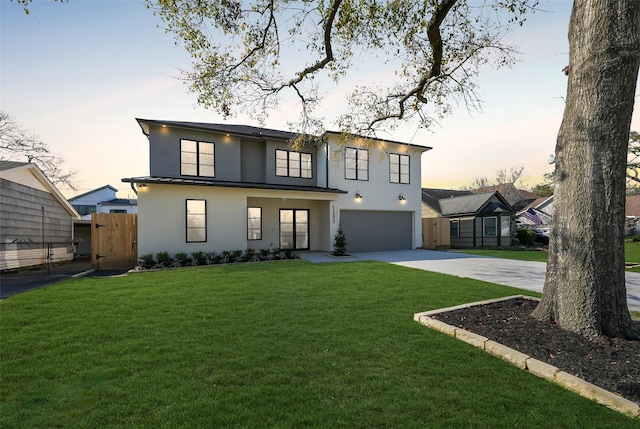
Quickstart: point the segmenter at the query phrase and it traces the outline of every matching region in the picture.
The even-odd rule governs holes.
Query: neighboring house
[[[501,195],[510,205],[516,212],[523,210],[540,197],[537,195],[525,190],[517,189],[513,183],[506,183],[470,190],[473,194],[483,194],[498,191]]]
[[[169,252],[215,251],[276,248],[298,250],[331,251],[339,225],[345,234],[348,252],[418,248],[421,244],[420,186],[421,180],[421,154],[432,148],[385,140],[343,139],[340,133],[329,132],[311,139],[300,150],[293,149],[289,142],[297,137],[296,133],[248,126],[136,119],[150,144],[150,176],[122,179],[138,189],[138,227],[139,255]]]
[[[533,228],[541,226],[547,227],[551,224],[553,216],[553,195],[548,197],[540,197],[533,201],[528,205],[519,210],[515,217],[519,228]]]
[[[80,217],[77,212],[55,186],[35,164],[22,162],[0,161],[0,270],[44,263],[47,257],[46,243],[53,243],[53,247],[47,252],[58,261],[62,260],[73,259],[74,253],[72,242],[74,238],[73,222]]]
[[[425,218],[448,218],[450,223],[450,247],[483,247],[506,246],[511,245],[514,210],[501,194],[497,191],[480,194],[475,194],[468,191],[456,191],[428,188],[423,188],[422,193],[423,213]]]
[[[137,199],[126,199],[116,198],[117,189],[109,184],[101,187],[68,199],[73,206],[81,215],[84,220],[91,220],[91,213],[126,213],[128,214],[137,213]]]

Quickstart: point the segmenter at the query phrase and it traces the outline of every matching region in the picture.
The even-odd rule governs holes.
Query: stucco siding
[[[180,140],[184,139],[215,143],[215,180],[241,181],[241,149],[240,138],[217,133],[206,132],[195,130],[177,128],[163,127],[156,125],[150,125],[150,172],[151,176],[168,177],[182,177],[180,173]]]
[[[244,250],[248,248],[256,250],[279,247],[279,209],[309,209],[310,250],[329,250],[329,209],[333,195],[308,192],[280,191],[269,190],[151,184],[139,192],[138,208],[140,219],[138,227],[139,241],[139,255],[168,251],[171,255],[181,251],[189,253],[200,250],[205,251]],[[201,199],[206,201],[206,212],[207,242],[186,243],[186,219],[185,208],[187,199]],[[247,240],[247,207],[262,207],[262,240]]]
[[[328,154],[330,162],[330,168],[328,176],[328,186],[348,191],[348,194],[340,194],[336,200],[338,214],[342,210],[386,211],[412,212],[412,248],[422,247],[422,227],[421,212],[422,208],[421,191],[421,160],[422,150],[397,144],[387,143],[369,148],[368,180],[350,180],[345,178],[344,155],[344,147],[337,143],[337,136],[329,135]],[[388,153],[406,154],[410,156],[410,184],[389,183],[389,158]],[[337,232],[337,224],[331,224],[331,237]],[[361,199],[354,198],[357,191],[362,195]],[[401,193],[405,200],[398,200]],[[348,148],[356,146],[347,144]]]

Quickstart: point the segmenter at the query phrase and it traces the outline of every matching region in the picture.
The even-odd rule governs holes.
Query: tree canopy
[[[183,44],[193,59],[193,68],[184,71],[184,77],[202,105],[229,117],[242,110],[262,121],[283,99],[285,91],[293,95],[300,103],[300,117],[292,124],[300,133],[319,133],[324,127],[322,119],[313,115],[328,88],[321,88],[320,79],[328,77],[337,82],[351,73],[358,74],[358,67],[389,71],[393,79],[385,75],[380,82],[361,82],[347,95],[348,111],[341,114],[335,121],[342,131],[370,136],[383,129],[393,129],[398,123],[395,119],[414,120],[425,127],[450,112],[455,105],[462,104],[471,109],[480,108],[475,79],[481,65],[488,64],[498,67],[513,64],[515,51],[503,43],[503,35],[511,26],[522,24],[537,2],[532,0],[501,0],[471,4],[454,0],[396,0],[385,2],[373,0],[339,0],[293,1],[256,0],[251,2],[202,0],[196,3],[188,0],[147,0],[147,6],[163,20],[167,31],[174,34],[176,43]]]

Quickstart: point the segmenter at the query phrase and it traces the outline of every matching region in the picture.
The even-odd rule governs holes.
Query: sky
[[[22,128],[34,133],[65,161],[68,167],[76,171],[77,190],[60,189],[66,197],[71,197],[108,184],[118,189],[118,198],[134,197],[133,190],[121,178],[149,175],[148,142],[134,118],[219,123],[226,121],[220,116],[197,105],[196,97],[180,79],[180,70],[189,68],[191,61],[186,51],[158,26],[161,22],[138,0],[72,0],[65,4],[49,0],[34,0],[27,16],[19,4],[8,0],[0,0],[0,109],[8,113]],[[538,12],[506,37],[520,52],[519,61],[514,67],[497,70],[482,68],[478,81],[482,104],[482,112],[469,112],[462,106],[430,130],[417,129],[415,125],[400,126],[385,138],[431,147],[422,157],[422,187],[457,189],[469,184],[477,177],[493,178],[499,169],[523,166],[525,171],[519,185],[526,188],[543,181],[543,175],[553,170],[546,160],[554,151],[556,137],[562,118],[567,79],[561,71],[568,63],[567,29],[571,10],[571,0],[541,0]],[[339,88],[326,86],[330,92],[322,111],[328,129],[337,129],[332,120],[344,105]],[[264,125],[269,128],[288,130],[287,121],[296,120],[295,108],[286,104],[271,113]],[[241,114],[225,122],[237,124],[259,125]],[[640,114],[636,108],[631,129],[640,131]],[[355,71],[357,79],[370,68],[360,66]]]

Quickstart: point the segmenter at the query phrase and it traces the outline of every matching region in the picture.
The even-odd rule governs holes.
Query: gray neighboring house
[[[5,161],[0,161],[0,269],[15,268],[29,264],[19,262],[21,249],[19,245],[25,243],[41,243],[46,242],[59,243],[61,258],[73,259],[73,252],[67,255],[69,247],[63,243],[71,243],[74,238],[74,221],[80,217],[77,212],[55,186],[35,164],[23,162]],[[32,265],[42,262],[34,262]]]
[[[507,246],[511,244],[514,218],[514,211],[512,207],[498,191],[479,194],[474,194],[468,191],[458,191],[427,188],[422,188],[423,218],[448,218],[450,222],[450,246],[459,248]]]

